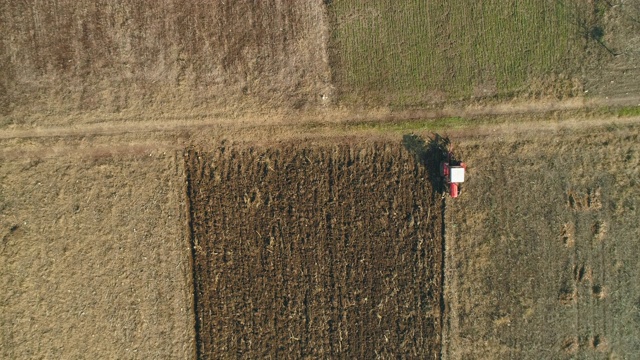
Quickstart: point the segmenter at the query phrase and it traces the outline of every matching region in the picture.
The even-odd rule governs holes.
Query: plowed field
[[[288,145],[266,149],[220,149],[213,152],[190,150],[186,156],[195,258],[196,306],[199,357],[238,356],[249,358],[310,357],[314,358],[333,357],[362,358],[408,356],[422,358],[437,358],[440,353],[441,322],[442,198],[432,190],[428,172],[422,161],[398,144],[375,143],[359,145],[308,146]]]

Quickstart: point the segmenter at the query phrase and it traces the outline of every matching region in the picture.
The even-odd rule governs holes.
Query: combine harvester
[[[463,183],[465,178],[466,164],[462,162],[455,160],[452,152],[448,151],[446,154],[446,160],[440,163],[440,174],[444,180],[445,184],[449,187],[449,193],[452,198],[457,198],[461,193],[461,188],[460,184]]]

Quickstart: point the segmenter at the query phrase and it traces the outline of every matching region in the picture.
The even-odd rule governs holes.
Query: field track
[[[309,123],[327,125],[362,121],[373,122],[396,122],[449,117],[459,117],[498,116],[528,114],[537,114],[556,111],[568,111],[607,106],[640,106],[640,96],[629,96],[612,99],[577,99],[565,101],[527,102],[478,107],[449,107],[438,110],[415,110],[390,112],[377,110],[359,112],[337,111],[296,116],[284,114],[239,119],[235,118],[188,118],[141,121],[123,121],[119,119],[106,119],[98,123],[69,126],[33,127],[17,127],[0,129],[0,140],[15,139],[69,137],[79,137],[89,135],[115,135],[160,132],[173,132],[203,130],[211,130],[223,133],[231,129],[278,127],[294,128],[298,125],[304,125]],[[638,121],[633,118],[619,119],[625,123]],[[598,126],[600,120],[591,123]],[[585,127],[589,122],[580,122]]]

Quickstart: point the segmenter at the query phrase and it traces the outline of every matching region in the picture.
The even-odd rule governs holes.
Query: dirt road
[[[588,109],[613,106],[640,106],[640,96],[630,96],[613,99],[572,99],[564,101],[511,102],[480,106],[471,105],[462,107],[449,106],[434,110],[417,110],[391,111],[387,109],[360,110],[328,108],[310,112],[292,113],[268,113],[239,117],[209,117],[204,115],[187,117],[171,116],[166,115],[156,118],[150,115],[151,120],[128,119],[123,117],[103,118],[99,122],[68,126],[35,127],[15,125],[0,129],[0,140],[45,138],[119,135],[153,133],[188,133],[204,132],[222,135],[229,134],[248,133],[249,138],[261,133],[271,133],[276,129],[281,134],[303,134],[326,133],[335,124],[402,122],[408,121],[452,117],[475,118],[479,117],[529,115]],[[554,126],[593,126],[601,124],[602,119],[591,119],[587,121],[571,118],[554,119]],[[516,124],[519,129],[546,127],[545,121],[537,121],[535,126],[531,120]],[[638,121],[633,117],[617,119],[611,116],[607,121],[627,123]],[[513,124],[509,124],[509,129],[514,129]]]

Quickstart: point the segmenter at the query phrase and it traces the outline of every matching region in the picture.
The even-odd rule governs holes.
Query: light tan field
[[[280,0],[264,1],[149,1],[127,0],[104,2],[84,0],[36,1],[4,1],[0,2],[0,32],[4,35],[0,45],[0,127],[15,125],[39,126],[103,122],[109,120],[123,121],[188,119],[301,110],[330,102],[332,91],[326,44],[328,35],[325,6],[321,0],[305,1]]]
[[[27,155],[20,159],[0,159],[0,289],[0,359],[43,358],[155,358],[180,359],[191,358],[194,353],[194,326],[189,243],[185,226],[183,186],[183,164],[176,154],[148,153],[138,148],[139,153],[111,156],[108,150],[86,147],[75,154],[50,157]],[[50,149],[41,148],[41,155],[51,155]]]

